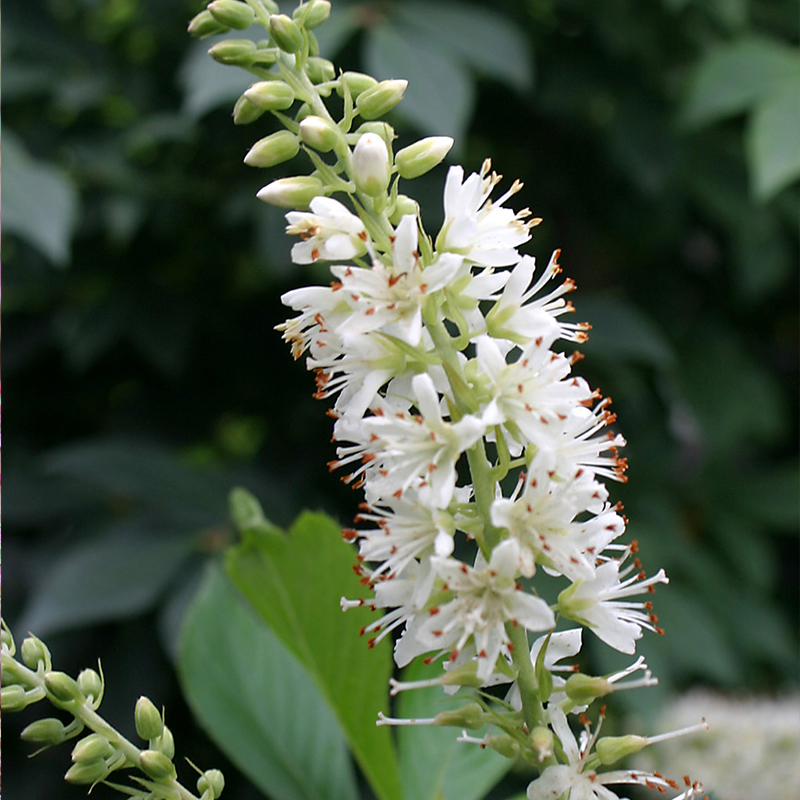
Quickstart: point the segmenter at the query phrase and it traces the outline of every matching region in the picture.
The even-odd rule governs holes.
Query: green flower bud
[[[60,720],[53,718],[44,718],[46,719],[37,720],[30,724],[21,732],[20,737],[25,741],[46,746],[55,746],[66,740],[66,729],[64,725]]]
[[[603,737],[598,740],[596,744],[596,752],[602,764],[606,765],[610,765],[622,759],[643,749],[648,743],[647,738],[635,735],[625,735],[627,736],[607,737]]]
[[[385,193],[390,181],[390,169],[388,149],[383,139],[375,133],[366,133],[359,138],[353,153],[353,178],[359,190],[373,197],[379,196]]]
[[[204,10],[196,15],[190,22],[188,28],[189,34],[198,38],[205,38],[209,36],[227,33],[230,29],[226,26],[220,23],[208,10]]]
[[[102,679],[98,673],[92,669],[84,669],[79,674],[77,680],[77,684],[84,697],[90,701],[99,701],[102,697],[104,688]]]
[[[400,177],[407,179],[413,179],[426,173],[441,162],[450,150],[454,141],[451,137],[442,136],[426,137],[411,145],[400,150],[395,157],[395,164]]]
[[[419,206],[413,199],[405,195],[399,194],[395,200],[394,204],[394,208],[390,215],[390,222],[395,226],[399,223],[403,216],[412,215],[417,215],[419,211]]]
[[[303,32],[300,26],[285,14],[273,14],[270,18],[270,33],[277,46],[282,50],[289,53],[297,53],[302,49],[304,42]]]
[[[84,763],[93,762],[99,759],[103,759],[112,753],[113,749],[108,739],[97,733],[93,733],[76,743],[71,756],[73,762],[78,763]]]
[[[330,121],[314,115],[309,115],[300,122],[300,137],[305,144],[321,152],[330,152],[341,140],[341,133],[336,125]]]
[[[161,714],[149,698],[142,696],[137,700],[135,708],[135,724],[137,733],[139,737],[147,741],[155,739],[161,735],[164,729],[163,720]]]
[[[19,685],[3,686],[0,692],[0,706],[2,710],[12,712],[21,710],[27,707],[29,701],[25,689]]]
[[[237,0],[214,0],[208,5],[207,9],[218,22],[231,28],[242,30],[247,29],[254,21],[255,15],[252,9],[244,3]]]
[[[329,18],[331,9],[331,3],[327,0],[309,0],[309,2],[302,3],[293,13],[293,18],[301,24],[307,30],[311,30],[322,24]]]
[[[229,65],[248,66],[252,63],[253,58],[256,52],[256,46],[253,41],[245,39],[228,39],[215,44],[208,50],[209,54],[212,58],[220,63]]]
[[[537,726],[529,733],[529,741],[532,749],[536,756],[537,763],[541,763],[553,753],[553,748],[554,738],[552,733],[548,728],[541,726]]]
[[[0,630],[0,640],[3,649],[7,650],[9,654],[13,656],[16,650],[14,639],[10,630],[4,624]]]
[[[163,731],[160,736],[153,740],[152,749],[160,752],[167,756],[171,760],[175,754],[175,745],[173,735],[168,727],[164,726]]]
[[[480,705],[476,703],[470,703],[460,708],[449,711],[443,711],[436,715],[434,719],[434,724],[441,726],[451,726],[471,729],[473,730],[482,726],[486,721],[484,712]]]
[[[254,144],[245,156],[244,161],[248,166],[265,168],[273,166],[293,158],[299,152],[299,140],[296,135],[284,129],[261,139]]]
[[[340,82],[346,84],[350,92],[351,96],[355,99],[364,92],[378,86],[378,81],[371,76],[363,73],[348,71],[341,75]],[[344,95],[343,89],[340,87],[336,90],[340,97]]]
[[[380,118],[396,106],[402,98],[408,84],[407,80],[386,80],[360,94],[356,101],[356,110],[364,119],[371,120]]]
[[[171,761],[164,753],[152,750],[143,750],[140,755],[140,767],[149,777],[155,780],[171,779],[175,779],[177,774],[174,764]]]
[[[224,777],[221,771],[214,769],[203,772],[197,782],[197,789],[203,796],[203,800],[205,800],[206,793],[210,791],[210,797],[214,800],[220,797],[225,785]]]
[[[94,784],[105,779],[110,771],[108,767],[103,760],[99,760],[91,762],[80,762],[72,765],[65,775],[65,780],[70,783],[77,784]]]
[[[24,664],[32,670],[38,670],[40,663],[47,672],[51,669],[52,665],[50,652],[46,645],[36,636],[30,635],[23,640],[21,647],[21,657]]]
[[[52,698],[59,702],[66,703],[73,701],[84,702],[85,698],[76,681],[65,673],[57,671],[50,671],[45,674],[44,679],[47,692]]]
[[[257,193],[257,197],[264,202],[283,208],[302,210],[307,209],[310,202],[314,197],[324,194],[324,186],[320,180],[312,176],[300,176],[276,180],[265,186]]]
[[[264,114],[265,110],[256,106],[243,94],[237,101],[233,110],[233,120],[235,125],[243,125],[252,123]]]
[[[387,123],[382,121],[373,121],[364,123],[357,129],[356,134],[359,136],[365,133],[374,133],[380,136],[386,143],[388,148],[396,137],[395,132],[393,127]]]
[[[244,92],[244,96],[254,105],[265,111],[288,109],[294,102],[295,98],[293,90],[284,82],[276,80],[274,81],[262,81],[255,83]]]
[[[334,64],[325,58],[315,56],[308,59],[306,65],[306,71],[311,81],[316,84],[334,80],[336,73]]]
[[[507,758],[516,758],[520,751],[519,743],[508,735],[505,734],[501,735],[491,736],[486,739],[486,746],[494,750]]]
[[[586,705],[591,703],[598,698],[606,695],[611,691],[611,687],[605,678],[586,675],[581,673],[574,674],[567,680],[564,688],[568,697],[577,705]]]

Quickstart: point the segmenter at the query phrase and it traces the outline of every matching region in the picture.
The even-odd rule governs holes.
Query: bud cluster
[[[67,724],[56,718],[45,718],[34,721],[22,731],[21,738],[39,747],[38,752],[77,738],[71,754],[72,765],[65,774],[65,780],[74,784],[93,785],[106,782],[112,773],[121,769],[138,769],[141,774],[133,788],[109,784],[135,800],[154,800],[158,798],[180,798],[184,800],[216,800],[222,793],[224,779],[218,770],[198,771],[197,796],[178,783],[174,764],[175,746],[171,730],[164,724],[163,715],[147,697],[140,697],[136,704],[134,715],[137,734],[148,743],[146,749],[140,749],[119,733],[97,713],[105,688],[102,673],[91,669],[82,670],[76,679],[63,672],[53,670],[51,655],[45,643],[33,635],[26,637],[20,648],[20,661],[16,657],[16,644],[4,621],[2,625],[2,712],[18,711],[45,698],[54,707],[71,715],[73,719]]]

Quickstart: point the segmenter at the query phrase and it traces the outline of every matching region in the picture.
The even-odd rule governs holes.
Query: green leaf
[[[408,26],[416,29],[416,36],[422,36],[436,47],[447,50],[458,59],[477,71],[505,83],[521,92],[531,91],[533,84],[533,61],[528,40],[512,21],[501,16],[494,10],[484,9],[466,3],[450,2],[439,3],[405,2],[396,5],[396,13]]]
[[[748,139],[748,156],[755,195],[761,200],[767,200],[800,177],[800,72],[792,78],[783,81],[781,85],[757,106],[749,122]]]
[[[3,231],[17,235],[37,249],[56,265],[65,266],[70,260],[70,243],[79,218],[79,195],[67,173],[58,167],[32,158],[15,135],[6,130],[3,135]]]
[[[243,544],[231,551],[227,563],[228,574],[255,610],[305,668],[337,717],[353,752],[371,787],[380,800],[398,800],[402,797],[396,755],[388,728],[375,727],[377,711],[388,712],[388,681],[392,671],[391,651],[387,640],[370,651],[358,632],[372,617],[366,609],[355,609],[343,614],[340,607],[340,597],[356,598],[365,592],[353,570],[355,550],[342,541],[340,527],[326,515],[307,512],[300,516],[286,537],[271,531],[266,535],[247,536]]]
[[[44,577],[38,590],[20,625],[23,630],[33,630],[42,635],[66,629],[135,615],[151,608],[170,585],[173,578],[185,561],[197,549],[197,536],[192,533],[175,535],[173,531],[164,530],[153,533],[142,520],[134,520],[115,526],[104,534],[64,553]]]
[[[433,726],[415,726],[398,728],[398,742],[405,800],[480,800],[500,779],[512,765],[512,761],[491,750],[456,741],[459,731],[453,728]],[[397,710],[398,716],[406,718],[423,718],[464,705],[464,697],[448,697],[441,687],[409,690],[400,694]],[[403,671],[403,680],[410,681],[429,679],[442,673],[441,664],[425,665],[419,660]],[[481,730],[470,734],[479,737],[486,731]]]
[[[179,672],[185,697],[212,739],[254,784],[275,800],[353,800],[358,794],[346,744],[336,719],[310,677],[265,623],[254,615],[218,567],[210,568],[185,620],[181,638]]]
[[[744,38],[711,51],[700,63],[691,81],[681,116],[686,125],[699,126],[745,111],[770,94],[787,78],[796,78],[800,73],[800,56],[794,48],[774,40],[763,38]]]
[[[378,79],[405,78],[409,83],[404,97],[397,110],[426,134],[452,136],[456,141],[456,147],[463,138],[473,111],[475,99],[473,81],[460,63],[433,42],[420,37],[414,29],[404,25],[383,24],[370,30],[366,36],[364,56],[367,71]]]

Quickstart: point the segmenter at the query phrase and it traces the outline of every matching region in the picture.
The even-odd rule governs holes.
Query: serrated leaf
[[[385,23],[370,30],[365,37],[364,58],[367,71],[378,79],[405,78],[409,83],[404,97],[396,111],[415,124],[425,134],[452,136],[456,141],[456,146],[462,140],[474,108],[474,90],[473,81],[462,65],[449,54],[437,47],[435,43],[419,37],[411,27]]]
[[[353,800],[358,794],[346,743],[335,717],[312,680],[269,627],[252,612],[217,566],[209,570],[186,618],[181,637],[179,671],[184,694],[209,735],[251,781],[274,800]]]
[[[43,578],[20,624],[23,630],[33,630],[44,636],[56,631],[132,616],[150,609],[169,586],[173,577],[197,546],[196,534],[175,534],[171,531],[152,532],[152,525],[142,520],[133,520],[113,527],[99,537],[86,542],[64,553]]]
[[[365,592],[353,570],[355,551],[341,539],[341,528],[326,515],[307,512],[300,516],[286,536],[247,537],[244,543],[230,552],[227,563],[228,574],[259,616],[263,619],[304,667],[338,719],[356,759],[379,800],[401,800],[401,793],[396,754],[388,729],[374,726],[378,711],[388,712],[388,681],[392,671],[391,651],[387,640],[370,651],[358,633],[371,617],[365,609],[355,609],[343,614],[340,607],[340,597],[359,597]]]
[[[79,218],[79,195],[65,170],[32,158],[25,150],[21,142],[11,132],[3,131],[3,231],[14,234],[25,240],[58,266],[65,266],[70,260],[70,243]]]
[[[800,75],[800,57],[796,49],[774,40],[757,38],[746,38],[720,47],[710,52],[699,65],[691,81],[681,116],[686,125],[697,126],[704,125],[722,118],[746,111],[769,94],[785,80]]]
[[[748,140],[748,156],[754,193],[761,200],[768,200],[781,190],[800,178],[800,73],[791,79],[783,81],[780,87],[758,104],[749,121]]]
[[[436,47],[450,51],[456,58],[481,73],[505,83],[521,92],[530,91],[533,85],[533,62],[529,42],[520,30],[512,21],[501,16],[495,11],[465,3],[449,2],[440,3],[405,2],[396,5],[396,13],[410,27],[417,29],[417,35],[424,37]]]
[[[398,728],[398,743],[405,800],[481,800],[512,765],[512,761],[491,750],[456,741],[460,731],[449,727],[427,726],[415,726]],[[424,718],[434,716],[441,711],[457,708],[465,704],[464,697],[448,697],[440,686],[403,692],[399,696],[397,715],[404,718]],[[425,680],[442,674],[442,668],[439,663],[427,665],[418,660],[403,671],[403,681]],[[480,737],[485,731],[478,731],[471,734]]]

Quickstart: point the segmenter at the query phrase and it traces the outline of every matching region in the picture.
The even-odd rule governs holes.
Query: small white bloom
[[[332,198],[320,196],[310,200],[310,212],[289,212],[286,216],[288,224],[285,232],[290,235],[299,235],[302,241],[293,245],[291,255],[294,264],[309,264],[319,260],[336,261],[347,260],[363,255],[366,251],[365,243],[367,238],[363,222],[340,202]]]

